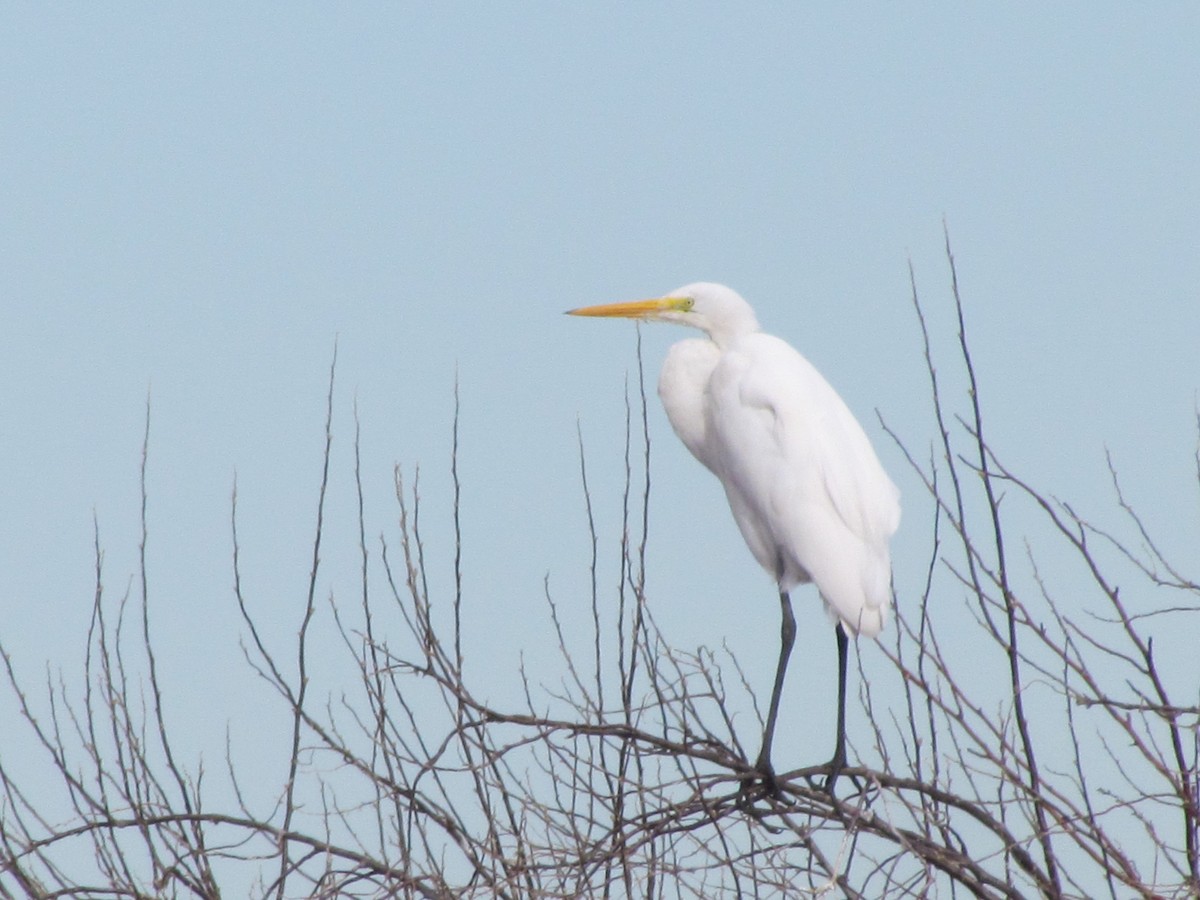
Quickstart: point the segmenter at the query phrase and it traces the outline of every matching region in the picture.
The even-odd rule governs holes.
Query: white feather
[[[671,297],[688,297],[694,302],[689,310],[663,314],[660,318],[697,326],[709,334],[709,340],[688,339],[671,347],[660,376],[659,393],[671,424],[684,444],[722,482],[736,522],[753,555],[784,590],[812,581],[829,609],[851,632],[877,636],[885,621],[890,599],[890,560],[888,541],[900,523],[899,493],[883,469],[863,429],[832,387],[804,357],[782,340],[760,332],[751,308],[730,289],[701,283],[672,292]]]

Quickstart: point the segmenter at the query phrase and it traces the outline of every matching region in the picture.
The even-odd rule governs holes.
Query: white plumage
[[[693,298],[692,321],[711,335],[709,340],[688,339],[672,346],[662,369],[658,392],[673,428],[692,454],[721,480],[737,523],[755,559],[776,579],[782,591],[812,580],[833,615],[853,633],[877,636],[885,622],[890,598],[890,559],[888,541],[900,522],[899,493],[883,470],[863,430],[836,392],[812,365],[786,342],[760,331],[752,311],[738,295],[719,285],[695,284],[671,294]],[[744,315],[705,321],[704,310],[713,303],[744,307]]]
[[[877,635],[885,623],[891,595],[889,541],[900,521],[899,492],[883,469],[863,429],[833,388],[803,356],[781,339],[761,332],[753,309],[735,291],[718,284],[694,282],[655,300],[573,309],[575,315],[632,317],[684,324],[704,331],[709,338],[684,340],[671,347],[660,375],[659,394],[675,432],[695,457],[721,481],[738,527],[755,558],[777,581],[784,608],[783,643],[759,769],[773,781],[769,755],[775,715],[794,630],[788,591],[798,584],[814,582],[830,613],[849,634]],[[844,763],[844,712],[839,708],[839,735],[828,786]],[[844,707],[845,638],[839,631],[840,698]]]

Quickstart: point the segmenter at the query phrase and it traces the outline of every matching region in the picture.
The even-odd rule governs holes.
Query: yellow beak
[[[652,318],[661,313],[687,310],[690,301],[686,298],[670,297],[656,299],[614,303],[580,308],[567,311],[569,315],[596,317],[622,317],[638,319]]]

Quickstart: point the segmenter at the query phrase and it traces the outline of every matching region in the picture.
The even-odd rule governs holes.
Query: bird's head
[[[760,330],[752,308],[738,293],[723,285],[705,282],[699,282],[683,286],[660,298],[585,307],[568,311],[571,315],[598,317],[621,317],[650,321],[661,321],[684,325],[704,330],[718,345],[737,335]]]

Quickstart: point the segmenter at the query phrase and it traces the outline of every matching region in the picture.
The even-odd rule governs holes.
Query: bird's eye
[[[695,301],[691,298],[685,298],[682,307],[682,311],[690,311],[693,309]]]

